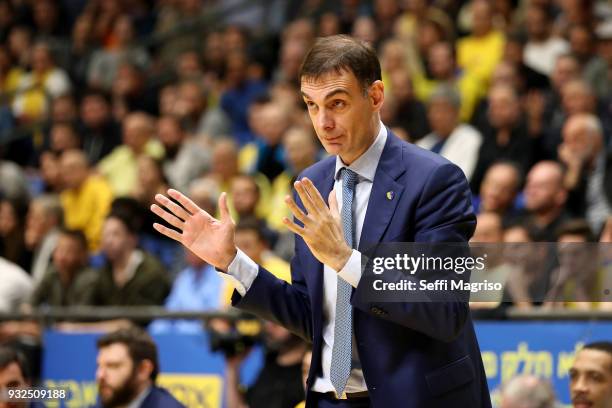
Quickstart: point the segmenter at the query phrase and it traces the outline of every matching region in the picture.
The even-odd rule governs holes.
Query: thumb
[[[218,201],[218,205],[220,210],[221,220],[224,223],[229,222],[233,222],[233,220],[230,213],[227,202],[227,193],[223,192],[220,196]]]
[[[328,197],[328,201],[329,207],[331,211],[333,216],[339,216],[339,211],[338,204],[336,196],[335,189],[334,190],[333,188]]]

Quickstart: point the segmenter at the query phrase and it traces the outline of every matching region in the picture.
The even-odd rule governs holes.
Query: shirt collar
[[[373,182],[377,167],[387,139],[387,130],[383,123],[380,122],[379,128],[380,127],[378,134],[373,144],[356,160],[351,165],[346,166],[340,157],[336,155],[335,178],[338,179],[340,175],[339,174],[341,169],[347,167],[359,175],[360,179],[365,179],[371,182]]]
[[[149,386],[142,391],[126,408],[141,408],[141,406],[144,401],[151,391],[153,386]]]

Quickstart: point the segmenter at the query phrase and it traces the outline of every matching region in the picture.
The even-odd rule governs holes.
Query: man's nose
[[[321,109],[317,118],[318,123],[318,127],[324,129],[328,130],[333,128],[334,126],[334,122],[332,117],[327,110],[323,109]]]

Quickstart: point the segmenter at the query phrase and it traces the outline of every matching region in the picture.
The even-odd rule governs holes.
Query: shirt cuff
[[[244,296],[251,286],[258,274],[259,269],[258,265],[243,252],[239,249],[238,249],[235,257],[229,265],[227,273],[217,270],[217,273],[234,287],[241,296]]]
[[[338,276],[347,282],[356,289],[358,285],[362,274],[362,265],[361,260],[362,254],[354,248],[351,255],[346,263],[342,269],[338,272]]]

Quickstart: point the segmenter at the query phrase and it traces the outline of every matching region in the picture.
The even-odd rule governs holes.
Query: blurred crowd
[[[203,209],[216,215],[218,196],[226,190],[237,227],[237,243],[251,258],[288,282],[293,239],[281,220],[290,214],[284,202],[298,173],[324,156],[299,93],[299,67],[315,37],[347,33],[372,45],[380,56],[386,100],[381,114],[383,123],[401,138],[446,157],[461,168],[470,182],[478,225],[473,241],[490,243],[573,242],[612,242],[612,4],[594,0],[347,0],[332,2],[317,0],[218,1],[214,0],[0,0],[0,277],[0,311],[27,311],[46,306],[131,306],[164,305],[170,310],[207,310],[227,307],[232,288],[211,267],[152,229],[155,218],[149,210],[156,194],[172,188],[185,192]],[[34,322],[6,322],[0,325],[0,341],[21,334],[39,335],[40,327]],[[152,321],[150,328],[157,333],[177,329],[187,332],[203,330],[199,321]],[[527,268],[523,267],[519,288],[508,288],[518,306],[530,307]],[[572,277],[579,290],[591,290],[594,282],[582,282],[574,274],[551,270],[560,293]],[[94,324],[60,323],[62,329],[117,329],[130,323],[119,320]],[[500,300],[486,307],[499,307]]]

